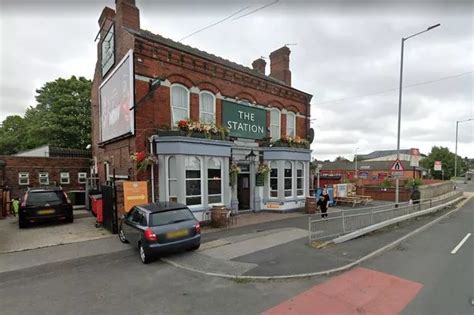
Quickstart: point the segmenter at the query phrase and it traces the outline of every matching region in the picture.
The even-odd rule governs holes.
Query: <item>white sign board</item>
[[[434,171],[441,171],[442,169],[442,162],[440,161],[435,161],[434,164]]]
[[[419,151],[419,149],[413,148],[410,151],[410,167],[418,167],[419,165],[419,161],[421,157]]]

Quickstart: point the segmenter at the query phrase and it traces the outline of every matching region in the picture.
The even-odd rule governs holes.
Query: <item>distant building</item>
[[[0,188],[9,190],[11,197],[20,197],[28,187],[34,187],[52,185],[61,185],[65,191],[76,190],[83,190],[89,173],[91,157],[90,151],[73,149],[67,149],[47,145],[13,155],[0,155]]]
[[[397,150],[377,150],[379,151],[374,151],[368,154],[361,154],[357,155],[357,159],[360,161],[364,160],[365,161],[395,161],[397,157]],[[410,161],[411,155],[411,149],[402,149],[404,150],[400,150],[399,160],[403,161]]]

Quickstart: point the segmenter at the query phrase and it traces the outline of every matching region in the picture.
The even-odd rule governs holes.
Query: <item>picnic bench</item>
[[[357,205],[362,204],[367,205],[373,199],[369,196],[357,195],[351,195],[353,196],[341,197],[337,197],[335,198],[337,203],[342,203],[351,204],[353,208],[354,207]]]

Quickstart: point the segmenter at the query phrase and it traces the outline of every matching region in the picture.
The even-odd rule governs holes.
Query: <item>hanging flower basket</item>
[[[140,152],[136,152],[130,156],[130,159],[136,163],[136,169],[140,172],[146,170],[150,165],[157,164],[157,160],[154,156],[150,154],[146,154],[145,151],[138,151]]]
[[[240,167],[236,163],[232,163],[230,166],[229,175],[230,181],[230,185],[233,186],[236,180],[238,175],[239,175],[241,171]]]

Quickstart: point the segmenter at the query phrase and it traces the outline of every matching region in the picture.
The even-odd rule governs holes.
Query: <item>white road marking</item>
[[[471,233],[468,233],[461,241],[451,252],[451,254],[456,254],[456,253],[459,249],[471,235]]]

